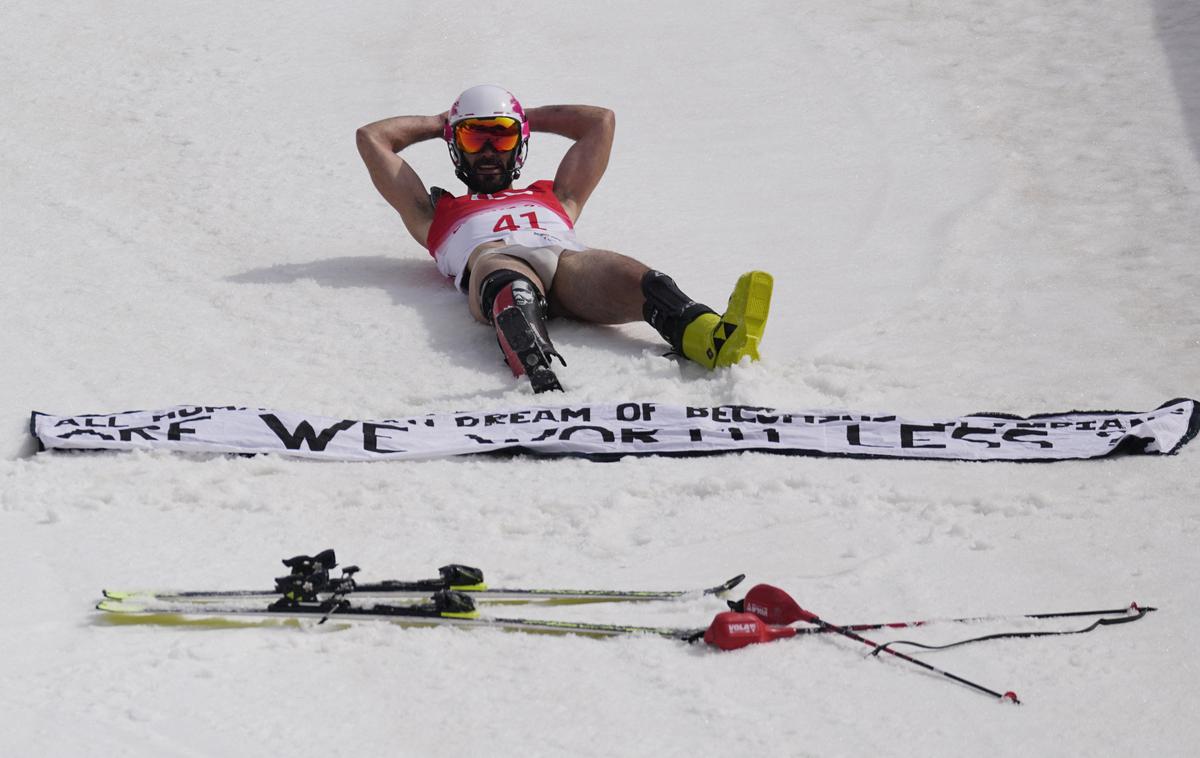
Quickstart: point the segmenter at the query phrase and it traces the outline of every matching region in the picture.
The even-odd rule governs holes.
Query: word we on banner
[[[604,461],[631,455],[693,455],[746,451],[799,455],[985,461],[1047,461],[1106,457],[1114,453],[1173,454],[1200,431],[1200,412],[1194,399],[1175,399],[1149,412],[1074,412],[1020,417],[992,414],[917,420],[888,415],[816,411],[786,411],[751,405],[684,406],[642,402],[527,407],[486,413],[436,413],[375,420],[339,419],[236,406],[177,406],[161,410],[63,416],[33,412],[30,427],[42,450],[118,450],[155,449],[203,453],[274,454],[341,461],[415,460],[487,453],[523,453],[546,456],[580,456]]]

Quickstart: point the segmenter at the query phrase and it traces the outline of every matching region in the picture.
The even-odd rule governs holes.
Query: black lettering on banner
[[[688,406],[686,409],[686,418],[708,418],[708,410],[705,408],[700,408]]]
[[[558,432],[557,427],[551,427],[546,429],[538,436],[530,441],[534,442],[538,442],[547,440],[556,436]]]
[[[775,443],[780,443],[781,439],[778,430],[771,428],[766,428],[764,431],[768,442]]]
[[[623,403],[616,406],[616,416],[618,420],[628,422],[641,420],[642,413],[640,405],[636,403]]]
[[[846,428],[847,445],[858,447],[887,448],[891,448],[891,445],[874,445],[866,444],[861,441],[861,424],[849,424]]]
[[[124,428],[123,425],[117,424],[115,417],[109,417],[105,419],[100,419],[92,417],[87,417],[83,425],[87,427],[118,428]]]
[[[494,444],[493,440],[482,437],[478,435],[472,434],[466,434],[467,438],[471,439],[478,443],[483,444]]]
[[[772,423],[765,420],[759,413],[770,409],[758,406],[738,405],[727,406],[730,414],[730,420],[735,423],[743,424],[750,423]]]
[[[61,435],[57,435],[57,439],[69,439],[81,435],[91,435],[107,441],[112,441],[114,437],[92,429],[82,428],[84,429],[76,429]]]
[[[963,440],[967,442],[986,445],[989,449],[1000,447],[1000,443],[992,440],[982,439],[971,439],[969,435],[996,435],[996,430],[992,428],[978,427],[973,427],[965,424],[955,428],[951,435],[954,440]]]
[[[569,408],[563,408],[561,419],[564,422],[574,419],[577,419],[586,423],[591,421],[591,410],[588,406],[575,411]]]
[[[1052,448],[1053,444],[1049,441],[1045,440],[1032,440],[1022,439],[1022,437],[1035,436],[1045,437],[1048,433],[1043,430],[1023,428],[1016,428],[1008,430],[1002,435],[1004,440],[1008,442],[1015,442],[1036,444],[1041,448]]]
[[[151,420],[154,422],[158,422],[162,420],[173,418],[177,415],[175,411],[169,411],[161,414],[153,414]]]
[[[279,418],[272,414],[261,414],[260,418],[289,450],[299,450],[306,445],[312,452],[322,452],[337,434],[351,427],[357,422],[353,420],[342,420],[317,433],[308,421],[304,420],[299,423],[294,431],[289,431]]]
[[[180,441],[182,434],[196,434],[195,429],[187,428],[182,426],[186,421],[181,420],[179,421],[173,421],[168,427],[168,440],[173,441]],[[212,419],[210,415],[201,417],[188,419],[186,423],[194,423],[200,421]]]
[[[527,415],[532,411],[517,411],[519,412],[487,414],[483,417],[484,426],[488,426],[508,424],[522,424],[531,422]]]
[[[701,442],[703,438],[701,429],[690,429],[689,432],[690,441],[695,442]]]
[[[379,448],[380,430],[389,430],[407,432],[409,427],[377,423],[363,422],[364,451],[378,453],[400,453],[405,451]],[[388,439],[387,435],[382,435],[384,439]]]
[[[473,427],[479,425],[479,419],[472,416],[460,416],[455,418],[456,427],[460,428],[469,426]]]
[[[755,423],[771,425],[781,422],[781,417],[774,414],[774,408],[768,407],[762,407],[758,409],[758,413],[755,419]]]
[[[1112,429],[1124,429],[1124,427],[1120,420],[1116,419],[1110,419],[1103,422],[1100,428],[1102,431]]]
[[[121,441],[130,442],[134,434],[138,435],[140,439],[148,441],[156,441],[155,437],[149,433],[149,430],[157,430],[160,428],[156,425],[149,425],[151,426],[125,428],[120,430],[119,434]]]
[[[545,421],[556,421],[558,420],[553,411],[545,409],[541,409],[535,412],[533,420],[534,423]]]
[[[621,442],[627,444],[637,442],[648,444],[653,444],[659,441],[653,436],[659,430],[655,429],[643,430],[638,430],[627,428],[621,428]]]
[[[560,435],[560,439],[564,440],[568,440],[577,433],[582,432],[593,432],[599,434],[604,442],[614,442],[616,438],[615,434],[610,430],[606,428],[598,426],[589,425],[587,426],[575,426],[564,429]]]
[[[944,423],[936,423],[928,425],[901,423],[901,447],[907,449],[940,449],[945,448],[946,444],[931,443],[927,440],[918,440],[915,435],[926,432],[936,432],[945,433],[948,426]],[[918,444],[920,442],[930,444]]]
[[[740,428],[736,427],[728,427],[727,431],[729,432],[731,438],[735,441],[744,441],[744,434]],[[715,419],[715,413],[714,416]]]
[[[758,412],[765,409],[754,406],[748,406],[736,405],[732,407],[734,423],[760,423]]]
[[[78,427],[79,425],[75,419],[71,418],[64,418],[55,423],[54,426],[55,428],[66,425],[69,425]]]

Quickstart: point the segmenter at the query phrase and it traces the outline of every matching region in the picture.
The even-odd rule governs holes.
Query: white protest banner
[[[986,461],[1046,461],[1103,457],[1114,453],[1171,454],[1196,435],[1200,422],[1196,400],[1177,398],[1149,412],[1076,412],[1020,417],[987,414],[925,419],[835,411],[790,411],[751,405],[688,406],[635,402],[523,407],[482,413],[436,413],[372,420],[342,419],[237,406],[177,406],[160,410],[62,416],[34,412],[30,427],[42,450],[112,450],[157,449],[204,453],[275,454],[342,461],[415,460],[484,453],[513,452],[550,456],[578,456],[608,460],[630,455],[691,455],[751,451],[798,455]]]

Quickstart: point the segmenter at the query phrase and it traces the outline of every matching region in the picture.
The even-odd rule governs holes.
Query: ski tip
[[[104,598],[115,600],[125,600],[138,594],[140,594],[134,591],[122,590],[116,590],[104,589],[102,592]]]
[[[711,590],[707,594],[721,596],[730,591],[743,582],[746,577],[746,574],[739,574],[729,579]]]
[[[124,602],[118,599],[107,598],[96,604],[95,608],[98,610],[113,613],[139,613],[143,611],[143,607],[138,605]]]
[[[255,618],[241,619],[218,615],[201,615],[193,616],[186,613],[168,610],[162,610],[149,606],[109,599],[96,603],[96,610],[103,612],[96,617],[95,623],[107,626],[155,626],[210,630],[277,627],[305,628],[308,619],[286,618]],[[347,625],[334,618],[335,623],[325,628],[344,629]]]
[[[1010,703],[1019,705],[1021,702],[1015,692],[1007,691],[1000,697],[1000,701],[1006,703]]]

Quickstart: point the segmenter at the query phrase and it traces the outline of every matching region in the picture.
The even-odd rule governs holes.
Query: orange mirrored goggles
[[[519,145],[521,137],[521,124],[518,120],[508,117],[497,117],[495,118],[471,118],[458,123],[454,126],[455,143],[459,149],[468,154],[478,153],[490,142],[494,150],[501,153],[511,151]]]

